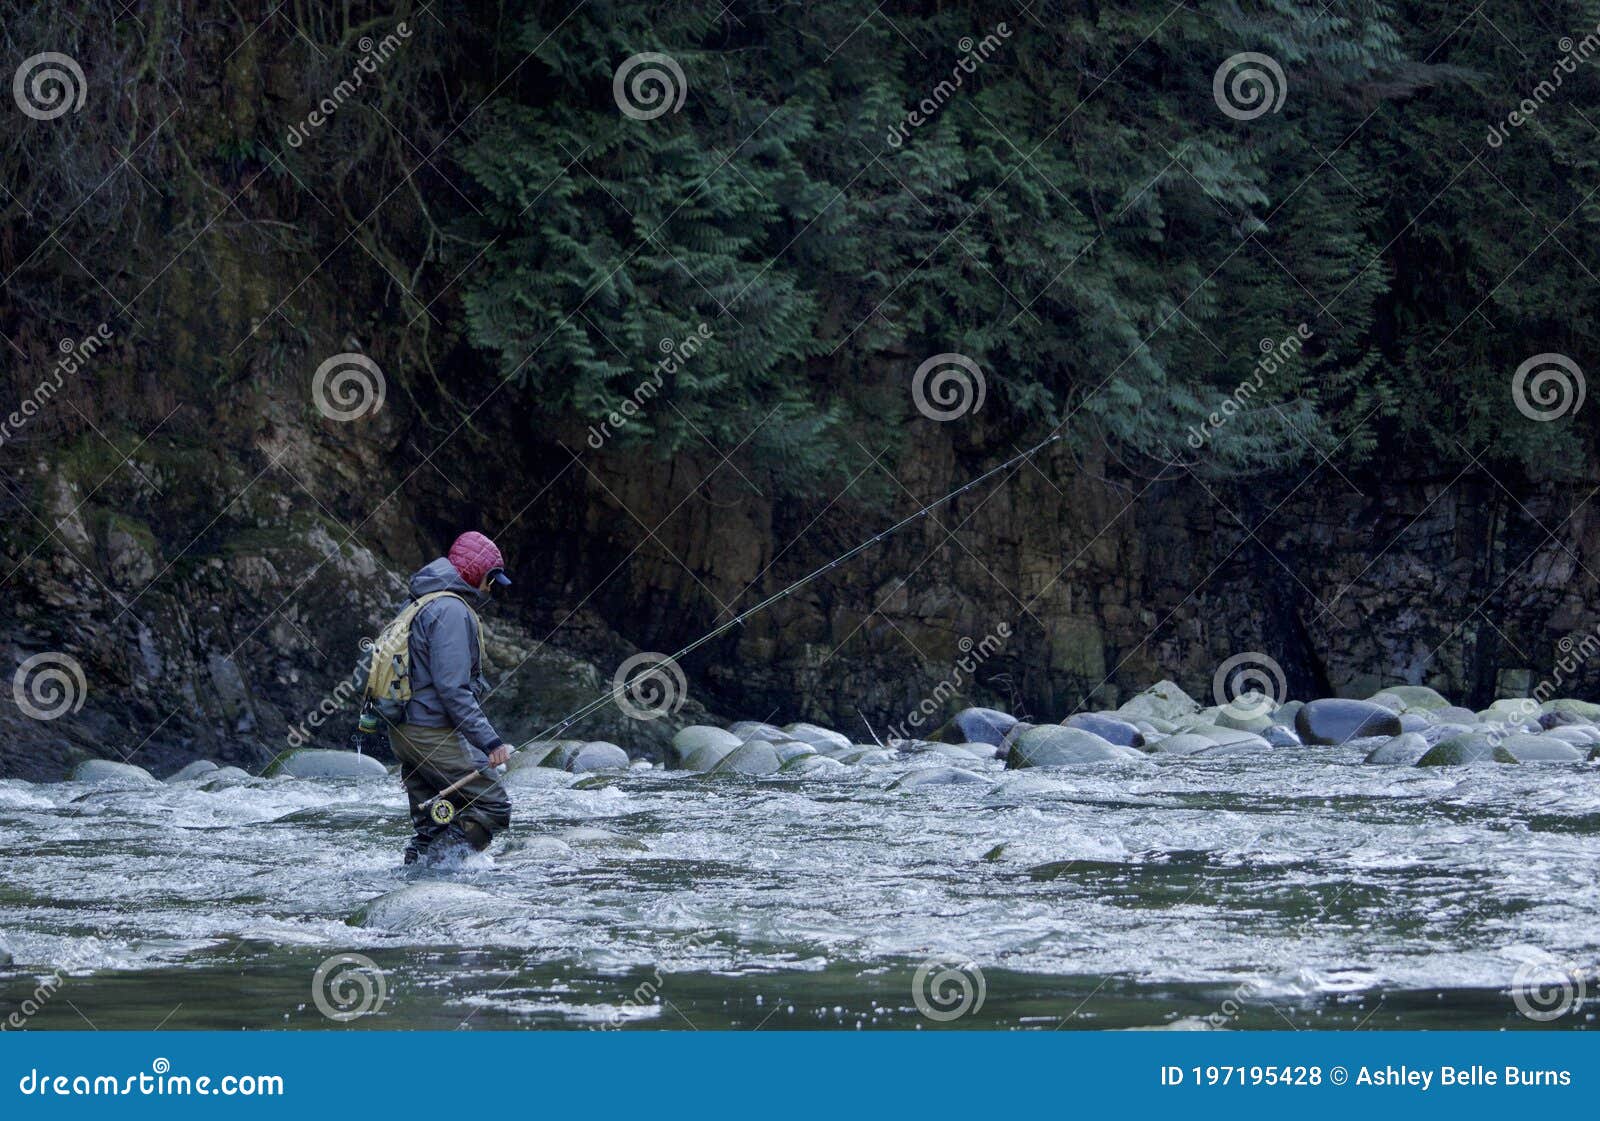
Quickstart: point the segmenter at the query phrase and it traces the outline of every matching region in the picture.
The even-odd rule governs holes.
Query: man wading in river
[[[426,852],[436,856],[465,845],[479,851],[488,847],[495,833],[510,825],[510,804],[502,785],[483,771],[506,763],[510,750],[484,715],[479,701],[489,690],[483,677],[481,624],[474,607],[487,601],[491,587],[510,584],[499,548],[483,534],[468,531],[456,539],[447,556],[435,559],[410,578],[411,602],[378,638],[376,661],[384,672],[375,669],[369,681],[370,702],[387,721],[408,799],[415,835],[407,844],[403,862],[413,864]],[[448,824],[438,824],[424,804],[464,778],[468,781],[450,797],[459,811]],[[382,652],[408,650],[409,666],[395,658],[385,662]]]

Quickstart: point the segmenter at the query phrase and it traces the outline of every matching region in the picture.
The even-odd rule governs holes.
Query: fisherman
[[[501,550],[485,535],[471,530],[456,538],[447,556],[436,558],[409,579],[409,694],[404,703],[403,720],[389,723],[390,740],[400,765],[415,834],[405,847],[404,864],[416,863],[426,852],[438,857],[453,848],[487,849],[495,833],[510,827],[510,803],[503,786],[486,771],[507,762],[510,750],[486,717],[479,702],[489,692],[482,665],[482,629],[475,607],[487,601],[492,587],[509,585]],[[447,825],[436,822],[424,804],[464,778],[468,781],[451,797],[459,811]]]

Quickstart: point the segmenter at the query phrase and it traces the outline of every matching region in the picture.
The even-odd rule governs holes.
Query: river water
[[[515,839],[452,867],[403,870],[404,802],[395,780],[207,779],[134,788],[0,781],[0,929],[16,960],[0,972],[0,1019],[15,1013],[31,1028],[834,1028],[1573,1028],[1594,1027],[1600,1008],[1600,769],[1592,764],[1412,768],[1363,765],[1360,744],[1233,759],[1175,758],[1019,773],[971,761],[982,783],[889,790],[896,776],[949,761],[892,754],[820,778],[709,776],[647,768],[603,779],[532,767],[514,774]],[[1508,988],[1529,970],[1569,978],[1554,1019],[1523,1016]],[[322,1003],[351,1020],[330,1021],[313,995],[317,967],[342,952],[372,961],[323,971],[323,992],[347,969],[362,972]],[[346,920],[374,898],[418,885],[435,885],[373,910],[363,927]]]

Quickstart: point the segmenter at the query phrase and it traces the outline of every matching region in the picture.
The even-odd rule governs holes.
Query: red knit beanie
[[[492,571],[503,570],[505,563],[501,550],[487,537],[477,531],[469,531],[460,535],[452,545],[448,553],[448,560],[467,583],[475,588],[481,585],[486,575]],[[509,580],[501,572],[496,582],[510,584]]]

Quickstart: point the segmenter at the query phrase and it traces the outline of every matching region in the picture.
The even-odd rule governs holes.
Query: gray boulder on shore
[[[1398,714],[1391,710],[1370,702],[1337,698],[1328,698],[1308,703],[1295,714],[1296,731],[1305,743],[1320,745],[1340,745],[1356,739],[1378,736],[1397,736],[1403,731]]]
[[[1007,767],[1015,769],[1030,767],[1061,766],[1145,759],[1144,753],[1134,748],[1113,744],[1099,736],[1081,729],[1047,725],[1032,728],[1016,740],[1007,759]]]

